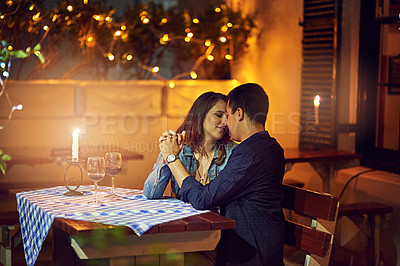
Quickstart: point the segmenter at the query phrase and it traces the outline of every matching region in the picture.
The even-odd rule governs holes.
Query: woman
[[[229,140],[229,135],[227,131],[226,96],[222,94],[213,92],[206,92],[197,98],[190,110],[182,125],[178,128],[177,133],[185,133],[184,145],[179,157],[187,171],[203,184],[206,184],[215,178],[220,171],[224,168],[233,149],[237,144]],[[144,185],[143,192],[148,199],[154,199],[162,197],[170,179],[172,192],[176,195],[179,188],[167,164],[160,153],[156,162]]]

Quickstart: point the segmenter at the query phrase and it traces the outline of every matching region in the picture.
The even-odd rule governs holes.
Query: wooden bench
[[[385,217],[387,213],[391,213],[393,211],[393,207],[388,205],[376,202],[362,202],[358,203],[341,203],[338,214],[338,218],[345,216],[349,218],[367,237],[367,265],[380,265],[381,261],[380,246],[380,231],[385,221]]]
[[[337,198],[329,194],[318,192],[283,184],[284,194],[283,208],[289,211],[285,212],[286,225],[285,240],[286,246],[290,246],[302,251],[306,254],[303,259],[305,265],[328,265],[332,246],[337,217],[339,203]],[[285,248],[285,261],[289,266],[287,253]]]

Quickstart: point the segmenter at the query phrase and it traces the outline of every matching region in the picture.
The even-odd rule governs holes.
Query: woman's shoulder
[[[228,142],[224,144],[226,150],[233,150],[237,145],[238,147],[238,143],[237,143],[233,141],[228,141]]]

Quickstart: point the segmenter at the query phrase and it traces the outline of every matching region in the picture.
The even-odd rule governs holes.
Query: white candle
[[[314,106],[315,118],[315,122],[317,126],[319,123],[319,112],[320,100],[320,96],[318,95],[316,95],[314,99]]]
[[[81,129],[77,128],[73,131],[72,135],[73,139],[72,144],[72,161],[74,162],[78,162],[79,156],[79,134],[80,130]]]

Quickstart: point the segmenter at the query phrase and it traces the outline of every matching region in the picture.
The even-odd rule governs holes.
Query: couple
[[[264,129],[269,106],[268,97],[261,86],[253,83],[247,83],[233,89],[227,96],[217,93],[209,92],[202,95],[196,100],[183,123],[176,132],[172,131],[164,132],[159,140],[161,152],[153,169],[144,185],[144,194],[149,199],[161,197],[170,179],[172,190],[177,197],[192,204],[195,209],[212,209],[219,208],[221,214],[236,221],[236,229],[223,231],[218,247],[215,264],[220,265],[283,265],[284,219],[281,204],[283,198],[282,183],[284,171],[284,152],[280,145]],[[229,126],[230,136],[237,144],[229,139],[226,126]]]

